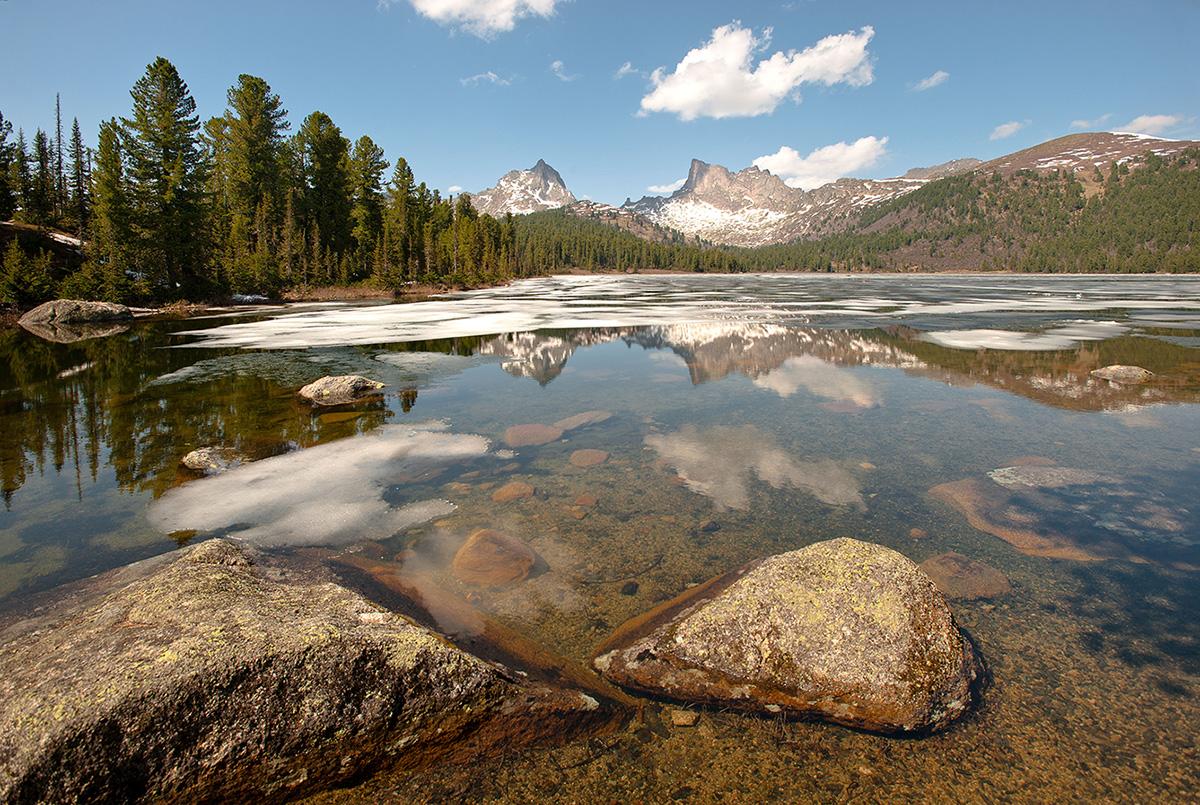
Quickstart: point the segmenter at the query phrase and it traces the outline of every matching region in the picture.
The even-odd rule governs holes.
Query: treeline
[[[243,74],[228,92],[225,113],[202,122],[186,83],[168,60],[159,57],[133,86],[130,116],[110,119],[100,125],[94,151],[85,147],[77,122],[69,145],[63,146],[61,118],[53,138],[38,129],[31,149],[22,130],[13,136],[11,122],[0,119],[0,218],[78,233],[84,257],[78,266],[51,265],[50,255],[29,254],[12,239],[5,253],[0,301],[28,305],[53,295],[145,302],[211,298],[231,293],[275,295],[291,287],[368,283],[395,290],[409,283],[485,284],[518,275],[514,222],[475,213],[468,197],[446,198],[418,181],[404,158],[389,163],[382,149],[366,134],[351,142],[325,112],[309,114],[294,133],[281,100],[263,79]]]

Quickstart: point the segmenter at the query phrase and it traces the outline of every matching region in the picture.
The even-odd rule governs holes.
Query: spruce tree
[[[15,212],[17,200],[15,165],[15,144],[9,142],[12,132],[12,125],[0,112],[0,220],[6,220],[12,217]]]
[[[101,295],[110,301],[124,301],[130,291],[126,271],[128,264],[126,256],[131,245],[131,232],[129,202],[122,149],[120,124],[114,119],[100,124],[95,168],[91,184],[91,236],[85,250],[87,260],[103,288]]]
[[[202,292],[207,242],[204,189],[206,170],[199,138],[200,123],[194,98],[172,63],[159,56],[130,90],[133,101],[132,117],[123,120],[123,144],[128,156],[128,185],[133,238],[131,259],[152,294],[160,298],[178,298]]]
[[[351,213],[349,143],[328,115],[318,111],[311,114],[305,119],[296,137],[296,149],[300,156],[302,175],[302,215],[310,228],[315,226],[319,233],[321,252],[330,251],[338,255],[347,250],[351,243],[350,211]],[[329,262],[319,253],[315,253],[326,266]]]
[[[244,74],[239,76],[237,84],[229,89],[227,95],[228,108],[225,114],[228,140],[231,202],[232,211],[252,220],[264,199],[268,202],[270,211],[276,215],[281,208],[284,194],[283,177],[283,162],[284,132],[288,129],[287,114],[278,95],[274,94],[265,80],[255,76]]]
[[[71,140],[69,154],[71,162],[69,195],[71,220],[79,237],[83,238],[88,226],[90,211],[90,169],[90,155],[84,145],[78,119],[73,119]]]
[[[361,254],[370,255],[374,253],[376,243],[382,234],[383,222],[383,177],[389,165],[384,156],[384,152],[369,136],[363,135],[355,143],[351,159],[353,206],[352,215],[354,222],[353,237]]]
[[[32,158],[34,165],[25,214],[26,222],[46,227],[50,222],[54,211],[55,182],[51,144],[48,135],[39,128],[35,134]]]
[[[56,93],[55,108],[55,134],[53,146],[54,158],[54,170],[53,215],[56,221],[64,216],[67,206],[67,179],[65,170],[63,132],[60,94]]]
[[[18,135],[13,154],[14,170],[14,187],[23,219],[25,217],[29,208],[33,185],[30,167],[30,157],[23,129],[18,129]]]

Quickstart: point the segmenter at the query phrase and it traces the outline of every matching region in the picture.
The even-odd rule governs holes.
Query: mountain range
[[[781,178],[754,166],[737,171],[693,159],[685,183],[670,196],[647,196],[616,206],[576,198],[558,172],[542,160],[528,170],[510,171],[493,187],[472,196],[476,209],[494,215],[523,215],[555,209],[625,229],[645,239],[660,242],[692,238],[718,245],[752,247],[815,239],[844,232],[858,225],[864,214],[943,178],[973,174],[1011,176],[1022,170],[1046,176],[1064,170],[1085,175],[1142,159],[1150,152],[1162,157],[1173,156],[1200,143],[1168,140],[1130,133],[1098,132],[1064,136],[987,162],[964,157],[938,165],[910,170],[903,175],[885,179],[844,178],[810,190],[789,187]]]

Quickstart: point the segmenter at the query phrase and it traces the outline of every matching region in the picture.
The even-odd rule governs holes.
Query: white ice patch
[[[171,490],[148,507],[148,520],[166,533],[182,530],[214,531],[227,530],[248,541],[265,546],[294,545],[333,545],[373,539],[385,539],[404,529],[453,512],[455,506],[446,500],[422,500],[395,507],[383,498],[388,487],[400,482],[405,474],[431,466],[465,460],[486,454],[490,442],[480,435],[446,433],[441,422],[409,426],[389,425],[365,435],[243,465],[222,475],[201,479]]]
[[[957,349],[986,349],[1020,351],[1035,351],[1069,349],[1077,343],[1075,339],[1065,335],[986,329],[932,331],[921,335],[922,339],[942,346]]]

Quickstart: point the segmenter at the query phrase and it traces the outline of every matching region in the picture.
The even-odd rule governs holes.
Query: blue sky
[[[350,138],[367,132],[393,157],[404,154],[421,178],[437,188],[483,189],[504,172],[544,158],[559,170],[577,195],[617,203],[682,178],[692,156],[737,169],[758,162],[802,186],[837,173],[881,177],[962,156],[989,158],[1085,127],[1120,131],[1132,122],[1162,136],[1200,139],[1200,82],[1195,43],[1200,40],[1200,4],[1192,0],[1057,2],[867,2],[823,0],[768,2],[573,0],[212,0],[201,3],[158,0],[0,0],[0,112],[26,130],[52,126],[54,92],[61,92],[65,115],[78,116],[90,143],[101,119],[129,111],[128,89],[156,55],[176,63],[206,117],[223,111],[225,90],[241,71],[261,75],[282,97],[295,126],[315,108],[329,113]],[[695,49],[694,64],[679,65]]]

